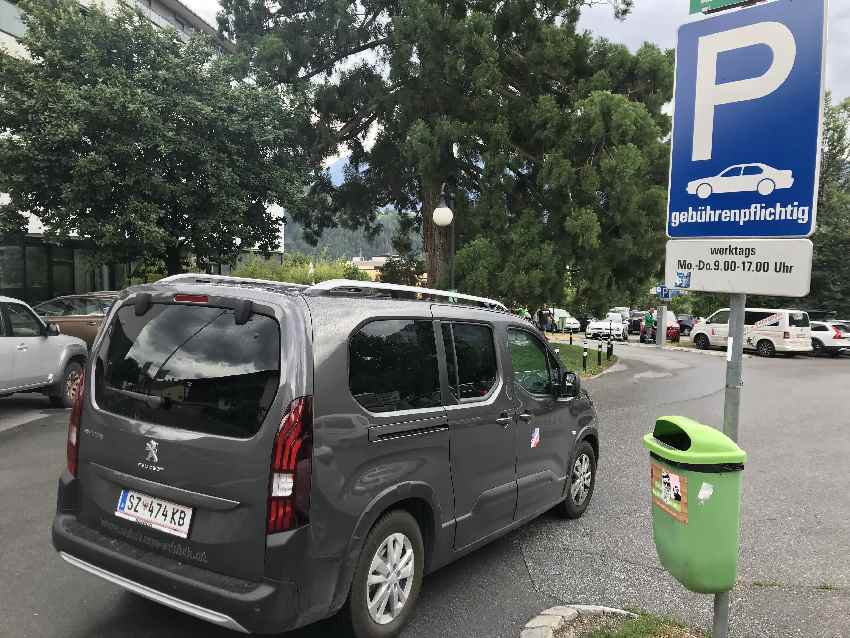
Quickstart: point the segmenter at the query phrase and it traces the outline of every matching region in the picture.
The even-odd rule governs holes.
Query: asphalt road
[[[418,638],[457,635],[472,638],[516,638],[522,625],[539,610],[558,603],[589,603],[641,609],[675,616],[703,629],[710,627],[711,597],[688,594],[659,567],[652,544],[648,497],[648,457],[639,440],[660,414],[684,414],[714,425],[722,419],[724,357],[617,345],[622,360],[611,372],[587,383],[597,403],[603,437],[599,477],[593,503],[581,521],[565,521],[549,514],[426,579],[417,614],[402,638]],[[850,450],[850,359],[746,359],[741,444],[751,456],[746,469],[739,585],[733,594],[733,637],[850,637],[850,480],[846,471]],[[236,636],[122,591],[63,563],[52,550],[48,533],[54,508],[56,479],[63,464],[67,412],[50,410],[45,398],[0,398],[0,637],[44,638]],[[310,638],[348,635],[333,619],[285,637]]]

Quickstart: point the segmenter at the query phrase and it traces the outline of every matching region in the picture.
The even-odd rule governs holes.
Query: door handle
[[[20,344],[16,347],[17,351],[26,351],[27,349],[27,348],[26,344]]]
[[[513,416],[506,412],[503,412],[500,417],[496,419],[496,423],[500,424],[504,428],[508,428],[513,421]]]
[[[95,326],[97,325],[97,321],[90,321],[86,323],[90,326]]]
[[[533,415],[528,413],[522,413],[518,415],[519,419],[525,422],[529,422],[533,419]]]

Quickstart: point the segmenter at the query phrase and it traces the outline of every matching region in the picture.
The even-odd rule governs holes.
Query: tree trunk
[[[183,272],[181,256],[181,251],[179,246],[169,246],[166,250],[166,266],[168,275],[180,274]]]
[[[449,273],[451,253],[450,238],[450,227],[438,227],[433,220],[433,211],[439,204],[439,185],[427,189],[423,194],[422,224],[424,249],[426,257],[427,275],[428,286],[434,288],[441,286],[446,288],[450,287]]]

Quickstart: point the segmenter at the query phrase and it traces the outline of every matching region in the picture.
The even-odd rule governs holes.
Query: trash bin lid
[[[674,462],[695,465],[734,464],[742,464],[746,462],[747,455],[733,440],[715,428],[699,423],[687,417],[679,416],[665,416],[657,419],[654,431],[645,435],[643,443],[646,448],[663,459]]]

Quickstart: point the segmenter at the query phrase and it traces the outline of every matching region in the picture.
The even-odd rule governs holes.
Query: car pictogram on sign
[[[702,199],[708,199],[712,194],[721,193],[756,192],[763,196],[768,196],[778,189],[787,189],[792,187],[794,183],[793,171],[787,170],[779,170],[762,163],[732,165],[716,176],[703,178],[690,181],[687,186],[687,192]]]

